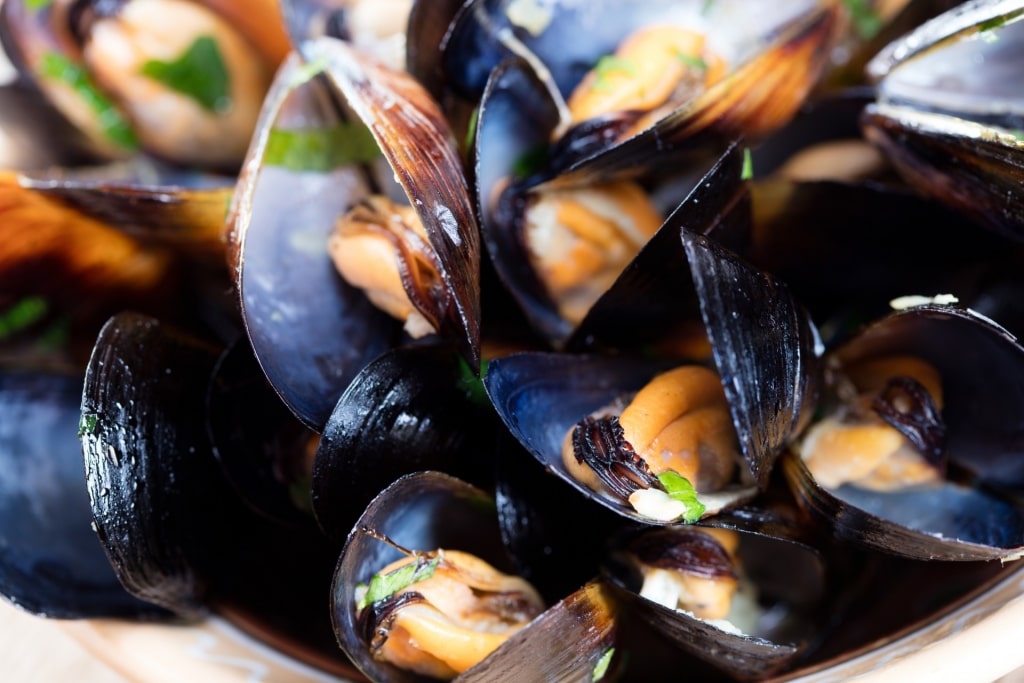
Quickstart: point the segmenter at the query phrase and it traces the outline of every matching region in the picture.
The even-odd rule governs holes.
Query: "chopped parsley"
[[[870,0],[842,0],[852,20],[854,28],[860,38],[864,40],[869,40],[878,34],[883,27],[884,23],[882,19],[871,5]]]
[[[543,143],[527,150],[514,161],[512,171],[513,176],[517,179],[521,179],[526,178],[538,172],[547,164],[549,156],[549,147]]]
[[[217,113],[226,111],[231,106],[230,93],[230,76],[216,41],[211,36],[200,36],[174,61],[149,60],[140,68],[142,74],[165,85],[170,89],[190,97],[208,111]]]
[[[678,60],[688,67],[703,71],[708,70],[708,63],[699,55],[688,54],[680,51],[676,51],[675,55]]]
[[[3,339],[26,329],[46,316],[49,306],[44,298],[36,296],[31,296],[20,300],[4,311],[0,312],[0,339]]]
[[[400,567],[386,574],[374,574],[369,583],[366,593],[359,602],[357,609],[361,610],[369,605],[389,597],[413,584],[430,578],[434,573],[440,561],[440,554],[430,558],[424,555],[414,554],[415,561]]]
[[[25,0],[25,4],[27,8],[31,11],[37,11],[43,9],[52,4],[53,0]]]
[[[86,413],[81,416],[78,431],[78,438],[80,439],[84,436],[96,433],[98,422],[98,415],[94,414]]]
[[[43,78],[59,81],[69,86],[85,103],[96,116],[98,124],[104,135],[116,145],[126,149],[135,149],[138,145],[138,141],[126,118],[120,113],[111,100],[101,93],[83,67],[70,61],[66,56],[55,52],[47,52],[42,55],[38,74]]]
[[[326,172],[350,164],[370,162],[380,157],[381,152],[369,129],[361,123],[341,123],[327,128],[287,130],[274,128],[270,133],[264,156],[264,163],[296,171],[311,171]]]
[[[749,148],[745,148],[741,173],[741,180],[749,180],[753,178],[754,174],[752,155]]]
[[[681,519],[687,523],[692,523],[700,519],[706,509],[704,504],[699,501],[697,492],[689,480],[672,470],[668,470],[657,476],[670,498],[684,504],[686,507]]]
[[[615,652],[615,648],[613,647],[604,652],[596,663],[592,672],[591,680],[595,682],[602,680],[607,673]]]
[[[480,109],[477,106],[473,111],[471,115],[467,126],[467,130],[464,142],[464,149],[469,150],[473,149],[478,126]]]
[[[628,76],[636,74],[636,66],[628,59],[612,55],[605,55],[599,59],[594,68],[595,79],[592,88],[596,90],[606,90],[611,87],[607,80],[615,73],[621,73]]]

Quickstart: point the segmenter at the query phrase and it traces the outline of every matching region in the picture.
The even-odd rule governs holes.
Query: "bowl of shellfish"
[[[123,0],[0,0],[0,41],[11,67],[0,91],[0,436],[0,586],[8,603],[61,624],[141,681],[155,661],[222,680],[371,681],[797,681],[918,679],[993,680],[1024,664],[1009,639],[1024,616],[1024,250],[1024,0],[589,0]],[[137,635],[151,642],[149,665],[131,651]]]

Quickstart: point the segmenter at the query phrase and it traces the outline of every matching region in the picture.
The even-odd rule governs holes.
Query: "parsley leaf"
[[[216,41],[211,36],[200,36],[175,61],[148,60],[141,68],[142,74],[165,85],[170,89],[190,97],[210,112],[222,112],[230,107],[230,76]]]
[[[79,439],[86,435],[93,434],[96,432],[98,421],[98,415],[86,413],[81,416],[77,434]]]
[[[686,509],[682,517],[683,521],[690,523],[697,521],[705,511],[705,505],[699,501],[697,491],[687,479],[674,471],[669,470],[657,475],[659,480],[666,490],[669,497],[685,505]]]
[[[703,71],[708,70],[708,63],[699,55],[688,54],[680,51],[676,51],[675,55],[678,60],[688,67]]]
[[[868,40],[872,38],[880,32],[884,24],[883,20],[872,7],[869,0],[843,0],[853,22],[854,28],[861,39]]]
[[[615,648],[613,647],[605,651],[599,659],[593,669],[591,680],[595,682],[602,680],[606,675],[615,652]]]
[[[35,11],[43,9],[52,4],[53,0],[25,0],[25,4],[27,8],[31,11]]]
[[[44,298],[36,296],[31,296],[20,300],[4,311],[0,312],[0,339],[4,339],[29,327],[45,317],[49,306]]]
[[[749,180],[753,178],[754,174],[752,155],[749,148],[745,148],[744,151],[743,163],[741,173],[741,180]]]
[[[100,92],[83,67],[70,61],[66,56],[55,52],[46,52],[42,56],[38,72],[41,77],[59,81],[69,86],[85,103],[96,116],[102,132],[115,144],[126,149],[134,149],[139,145],[134,132],[128,122],[110,100]]]
[[[381,152],[369,129],[361,123],[340,123],[327,128],[293,130],[273,129],[270,133],[264,156],[264,163],[296,171],[314,171],[325,172],[350,164],[370,162],[381,156]]]
[[[371,577],[366,594],[358,604],[358,609],[362,610],[367,606],[384,599],[413,584],[430,578],[434,573],[440,561],[440,556],[436,555],[429,559],[425,556],[415,555],[415,561],[400,567],[386,574],[375,574]]]

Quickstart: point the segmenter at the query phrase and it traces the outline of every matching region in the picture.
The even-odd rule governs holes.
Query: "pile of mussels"
[[[213,612],[332,674],[376,681],[483,680],[760,680],[811,672],[919,624],[1014,571],[1024,548],[1024,259],[1024,0],[643,0],[245,0],[2,0],[0,36],[18,75],[0,95],[0,587],[7,600],[33,613],[59,618],[196,619]]]

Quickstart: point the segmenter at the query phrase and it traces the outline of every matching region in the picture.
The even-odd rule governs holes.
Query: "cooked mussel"
[[[692,135],[713,128],[719,135],[732,136],[741,131],[756,137],[778,126],[795,111],[815,80],[837,29],[838,9],[834,3],[788,2],[779,7],[754,9],[742,3],[660,2],[647,4],[641,9],[629,3],[604,2],[581,6],[566,2],[538,8],[524,3],[479,1],[466,5],[453,21],[445,54],[447,84],[475,99],[492,69],[509,54],[526,58],[543,81],[559,112],[558,139],[573,125],[570,111],[571,91],[585,81],[579,98],[590,101],[594,93],[603,101],[621,84],[624,100],[613,96],[601,106],[581,105],[586,138],[591,136],[595,120],[612,142],[626,138],[633,161],[642,165],[644,156],[663,154]],[[637,82],[650,77],[640,88],[646,96],[660,92],[650,103],[639,105]],[[634,48],[649,54],[633,57],[613,54],[622,48],[631,54]],[[587,41],[574,40],[579,30],[587,31]],[[652,41],[648,30],[669,39]],[[586,74],[592,67],[597,72],[587,80]],[[593,149],[596,155],[611,151]]]
[[[603,571],[635,612],[684,650],[737,679],[758,680],[780,670],[804,652],[816,635],[815,613],[825,600],[827,584],[824,556],[796,537],[776,536],[764,531],[770,528],[776,531],[783,525],[757,524],[757,514],[732,519],[726,514],[714,520],[715,526],[662,527],[624,534],[618,541]]]
[[[13,0],[3,5],[3,41],[16,61],[70,120],[83,130],[98,148],[109,154],[124,154],[139,147],[177,163],[234,168],[243,156],[272,73],[287,51],[287,40],[274,1],[264,0],[244,9],[236,3],[177,0],[141,0],[113,3],[64,0],[44,4]]]
[[[1021,136],[1024,120],[1017,84],[1020,80],[1020,47],[1024,33],[1024,4],[1019,2],[976,0],[961,5],[941,15],[894,42],[874,58],[868,66],[869,75],[877,82],[878,103],[866,109],[863,120],[865,136],[882,150],[907,182],[932,198],[962,212],[983,225],[1019,240],[1022,223],[1020,188],[1024,170]],[[975,71],[965,65],[984,64]]]
[[[502,546],[492,500],[477,488],[433,471],[404,476],[379,494],[368,507],[351,532],[341,556],[334,581],[334,621],[339,643],[361,670],[373,681],[410,681],[427,679],[375,658],[371,653],[376,641],[399,637],[400,620],[417,620],[416,610],[430,610],[418,590],[421,579],[428,579],[439,570],[447,554],[456,560],[456,576],[475,566],[483,569],[473,582],[515,588],[514,594],[499,592],[483,599],[488,612],[537,615],[540,607],[536,594],[519,579],[498,576],[512,572]],[[542,614],[517,632],[475,666],[469,666],[457,680],[560,680],[588,678],[614,641],[613,605],[598,585],[588,585]],[[385,579],[379,572],[395,560],[405,563],[410,552],[416,562],[405,565],[405,576],[392,574]],[[464,639],[453,639],[447,629],[443,657],[458,657]],[[567,628],[580,638],[569,649],[562,645]],[[407,603],[411,611],[403,618],[401,603]],[[361,607],[368,591],[375,600]],[[465,552],[478,559],[461,562]],[[394,596],[397,589],[409,590]],[[486,637],[472,636],[471,641]],[[421,621],[414,628],[427,625]]]
[[[784,459],[782,470],[804,506],[826,519],[837,535],[892,553],[920,559],[970,560],[1020,557],[1024,543],[1024,508],[1019,497],[1024,476],[1016,431],[1022,350],[1015,338],[999,326],[967,309],[937,304],[924,304],[894,312],[860,332],[829,355],[831,366],[828,399],[823,404],[824,418],[809,429]]]

